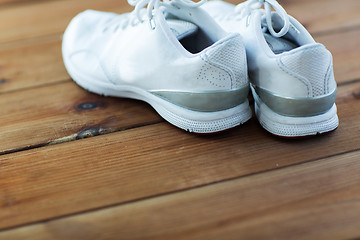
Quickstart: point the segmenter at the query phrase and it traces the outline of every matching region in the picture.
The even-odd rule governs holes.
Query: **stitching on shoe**
[[[233,81],[234,77],[232,72],[230,71],[232,70],[226,69],[226,67],[220,65],[215,63],[211,62],[210,61],[206,55],[205,56],[201,55],[200,57],[205,63],[210,65],[211,66],[219,69],[224,71],[229,75],[230,79],[230,87],[233,88]],[[225,84],[223,86],[219,86],[220,85],[215,84],[211,81],[208,79],[207,79],[209,82],[220,87],[226,87]]]
[[[324,94],[329,93],[330,91],[330,80],[332,73],[331,75],[332,71],[332,58],[330,58],[330,62],[325,76],[324,83],[324,89],[326,89]]]
[[[310,90],[311,85],[309,81],[304,77],[300,76],[296,73],[291,70],[292,69],[287,68],[285,64],[282,62],[281,58],[277,58],[276,60],[277,64],[280,68],[281,70],[290,75],[298,79],[306,86],[307,90],[307,96],[310,96],[311,91]]]
[[[223,85],[220,85],[215,83],[208,78],[205,77],[206,71],[209,70],[210,66],[213,67],[210,64],[206,63],[201,67],[201,68],[197,78],[198,81],[200,78],[200,76],[202,80],[206,80],[207,81],[212,85],[218,87],[226,88],[225,87],[227,86]],[[207,69],[203,69],[205,68],[207,67]]]

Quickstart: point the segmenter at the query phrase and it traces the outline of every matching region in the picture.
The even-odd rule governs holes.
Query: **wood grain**
[[[60,37],[54,37],[50,38],[46,38],[32,42],[23,43],[19,45],[14,45],[0,48],[0,74],[0,93],[25,89],[28,88],[32,88],[64,81],[70,80],[70,77],[67,73],[63,63],[61,52],[61,41]]]
[[[27,1],[31,1],[33,2],[38,0],[0,0],[0,5],[13,4],[17,4],[22,3]]]
[[[299,21],[313,34],[320,34],[335,31],[342,31],[345,29],[349,29],[360,26],[360,2],[357,0],[346,0],[342,1],[336,0],[319,0],[315,1],[311,0],[304,0],[300,1],[296,0],[277,0],[284,8],[288,14],[294,17]],[[237,4],[244,1],[234,0],[229,0],[232,4]]]
[[[360,174],[360,80],[360,58],[358,40],[360,36],[359,0],[279,0],[288,12],[304,23],[318,41],[324,43],[334,55],[335,75],[339,85],[337,103],[341,125],[335,132],[322,136],[291,141],[277,138],[267,133],[254,118],[245,125],[227,132],[210,136],[197,136],[178,129],[161,119],[148,104],[134,100],[107,98],[88,93],[71,81],[62,63],[60,48],[61,35],[71,18],[81,11],[90,8],[101,10],[122,12],[133,10],[125,1],[111,0],[14,0],[0,0],[0,57],[0,239],[208,239],[354,239],[360,237]]]
[[[5,43],[50,35],[58,35],[63,33],[70,20],[78,13],[86,9],[94,9],[104,11],[113,11],[121,13],[130,11],[134,8],[128,5],[126,1],[110,0],[60,0],[58,1],[44,1],[24,2],[23,4],[9,5],[8,7],[0,9],[0,28],[3,32],[0,36],[0,43]],[[343,0],[341,4],[338,4],[338,0],[320,0],[316,1],[306,1],[306,5],[301,1],[280,1],[289,13],[297,18],[313,33],[319,33],[346,28],[351,28],[360,26],[360,2],[357,0]],[[234,3],[238,3],[242,1],[231,1]]]
[[[350,31],[343,32],[339,32],[322,36],[316,37],[317,41],[322,43],[330,50],[333,55],[334,61],[334,71],[336,80],[338,84],[341,84],[352,80],[356,80],[360,79],[360,55],[359,46],[360,32],[360,28]]]
[[[139,239],[207,239],[232,239],[236,240],[243,237],[251,239],[351,239],[360,235],[360,223],[359,219],[360,211],[360,174],[359,151],[279,170],[237,179],[195,189],[87,213],[33,225],[0,233],[0,238],[11,240],[27,238],[40,240],[45,239]]]
[[[356,0],[348,0],[344,1],[334,0],[313,1],[309,0],[304,1],[284,0],[283,1],[279,0],[279,3],[283,5],[287,12],[289,14],[293,16],[305,26],[309,32],[317,35],[336,31],[343,32],[347,29],[352,29],[360,26],[360,1]]]
[[[360,83],[344,86],[339,89],[338,107],[341,124],[339,130],[325,136],[295,141],[283,140],[272,136],[263,130],[254,119],[247,124],[229,132],[212,136],[198,136],[184,132],[166,123],[157,124],[83,140],[45,147],[28,151],[5,155],[0,158],[0,190],[1,194],[0,215],[0,228],[5,228],[102,207],[180,190],[246,175],[278,168],[359,149],[360,143],[360,128],[358,121],[360,114],[359,94],[360,90]]]
[[[0,95],[0,138],[0,154],[22,150],[39,146],[64,142],[86,137],[94,136],[161,121],[162,120],[149,105],[139,101],[124,99],[108,98],[89,93],[79,87],[73,82],[66,82],[20,91]]]
[[[37,38],[50,35],[61,35],[72,18],[79,13],[87,9],[94,9],[104,11],[129,11],[133,8],[128,5],[126,1],[110,0],[79,0],[75,1],[71,0],[60,0],[58,1],[44,1],[26,2],[20,5],[9,5],[8,7],[0,9],[0,29],[2,29],[2,33],[0,36],[0,43],[5,43],[27,39],[33,38]]]

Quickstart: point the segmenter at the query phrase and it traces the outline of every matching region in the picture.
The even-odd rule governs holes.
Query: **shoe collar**
[[[270,37],[272,37],[275,42],[278,38],[278,41],[286,40],[291,42],[300,47],[309,44],[315,43],[315,41],[308,31],[294,18],[288,15],[289,19],[289,28],[285,35],[281,37],[271,34],[265,15],[264,9],[253,10],[246,20],[244,20],[250,29],[258,37],[256,37],[268,56],[275,56],[274,52],[270,48],[265,38],[265,33],[269,33]],[[275,31],[279,31],[283,25],[283,19],[279,16],[277,12],[272,12],[271,15],[272,23],[272,27]]]

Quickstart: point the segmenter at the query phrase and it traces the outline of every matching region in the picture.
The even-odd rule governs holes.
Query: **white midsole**
[[[126,85],[116,85],[109,83],[102,82],[94,80],[76,71],[72,68],[71,64],[67,64],[67,60],[64,59],[65,65],[69,73],[77,84],[86,89],[92,92],[103,95],[108,96],[120,97],[136,99],[144,101],[150,104],[160,115],[173,124],[186,130],[203,133],[221,131],[234,127],[245,122],[251,118],[251,110],[247,100],[243,103],[235,107],[221,111],[211,112],[206,112],[194,111],[174,104],[152,94],[142,88]]]
[[[334,103],[329,111],[319,115],[306,117],[294,117],[281,115],[275,112],[269,108],[266,104],[262,102],[259,96],[258,96],[253,88],[251,87],[255,102],[255,112],[258,118],[261,125],[267,130],[272,133],[276,135],[288,137],[304,136],[311,135],[315,135],[319,133],[323,133],[331,131],[337,128],[339,124],[336,105]]]

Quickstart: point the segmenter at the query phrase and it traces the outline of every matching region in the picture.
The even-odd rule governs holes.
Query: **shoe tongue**
[[[167,22],[170,28],[177,38],[179,40],[180,40],[188,36],[197,32],[198,31],[198,27],[194,24],[183,20],[173,19],[166,19]]]
[[[275,54],[279,54],[286,51],[290,51],[298,47],[296,44],[288,40],[283,38],[279,38],[275,37],[270,34],[266,33],[264,33],[264,36],[266,41],[271,49]]]
[[[261,22],[264,34],[266,41],[271,49],[275,54],[279,54],[286,51],[290,51],[300,46],[298,44],[296,41],[297,40],[293,38],[293,28],[289,28],[289,31],[282,37],[277,37],[270,34],[267,29],[268,28],[267,23],[265,16],[263,16]],[[278,32],[280,31],[284,24],[283,21],[278,14],[274,12],[273,14],[272,12],[272,24],[275,31]]]

